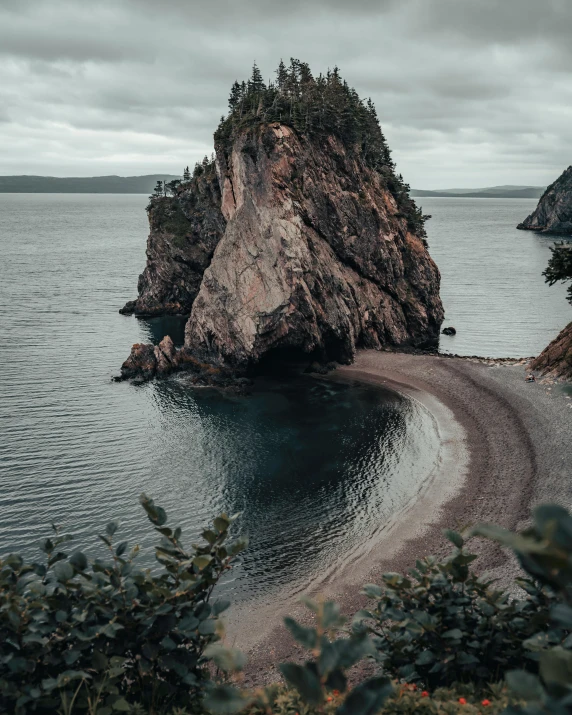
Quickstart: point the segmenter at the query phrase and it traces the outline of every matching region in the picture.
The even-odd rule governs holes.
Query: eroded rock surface
[[[557,378],[572,379],[572,323],[569,323],[559,334],[530,365],[532,369],[540,371],[542,374]]]
[[[246,129],[234,142],[230,154],[217,146],[217,168],[222,187],[222,211],[228,224],[205,273],[186,328],[185,349],[209,362],[222,361],[241,371],[275,349],[294,348],[325,361],[351,362],[357,346],[380,348],[384,346],[428,346],[437,342],[443,311],[439,293],[440,273],[429,255],[423,237],[412,232],[386,184],[385,176],[367,167],[334,136],[320,143],[301,138],[289,127],[278,123]]]
[[[561,235],[572,235],[572,166],[569,166],[557,180],[548,187],[540,199],[537,208],[516,228],[524,230],[530,230]]]
[[[221,211],[221,197],[218,180],[212,164],[205,167],[202,174],[185,183],[177,195],[170,197],[153,198],[148,208],[150,231],[147,244],[147,264],[138,281],[138,298],[127,303],[119,312],[126,314],[134,313],[139,316],[151,316],[169,314],[189,315],[195,298],[198,293],[204,271],[210,262],[215,248],[224,232],[226,222]]]
[[[267,354],[286,350],[308,355],[308,363],[352,362],[357,347],[430,348],[437,345],[443,310],[439,294],[440,274],[428,252],[420,214],[389,166],[376,170],[365,164],[360,153],[333,136],[312,139],[279,122],[244,128],[229,144],[218,142],[215,173],[211,164],[201,182],[184,186],[176,197],[152,199],[149,211],[151,230],[147,251],[148,262],[139,284],[139,298],[124,309],[139,315],[190,312],[182,350],[171,345],[135,346],[122,368],[123,378],[160,376],[184,369],[201,376],[197,379],[219,384],[245,374]]]

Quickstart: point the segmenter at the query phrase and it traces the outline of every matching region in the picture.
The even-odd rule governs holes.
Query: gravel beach
[[[344,612],[351,614],[365,604],[358,592],[364,583],[378,581],[381,573],[388,571],[403,571],[413,566],[416,558],[431,554],[445,554],[450,549],[441,532],[446,527],[458,528],[483,521],[493,522],[514,529],[525,525],[533,505],[553,500],[569,508],[572,504],[572,398],[561,386],[542,380],[532,383],[525,382],[525,366],[498,362],[490,363],[458,357],[414,355],[385,352],[361,351],[352,365],[339,368],[327,379],[365,381],[395,389],[423,403],[436,419],[443,447],[439,468],[418,498],[391,525],[384,525],[364,546],[363,552],[346,561],[315,588],[315,592],[340,601]],[[230,614],[229,641],[249,654],[245,681],[251,685],[278,680],[276,664],[287,659],[296,659],[298,652],[281,622],[284,615],[302,616],[305,610],[297,603],[277,603],[253,604]],[[475,552],[481,554],[474,567],[508,583],[518,566],[511,556],[487,542],[474,543]]]

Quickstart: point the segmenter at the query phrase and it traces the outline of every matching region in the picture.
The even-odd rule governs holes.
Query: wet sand
[[[328,379],[365,381],[395,389],[422,403],[433,415],[441,437],[442,451],[438,467],[418,496],[391,524],[380,525],[380,531],[367,541],[361,554],[350,561],[341,562],[338,569],[316,585],[314,591],[341,603],[344,612],[351,614],[363,606],[365,601],[359,593],[363,583],[379,581],[380,574],[387,571],[407,571],[417,558],[431,554],[444,555],[450,548],[441,531],[447,527],[458,528],[483,521],[493,522],[512,529],[521,528],[526,522],[534,505],[545,501],[556,501],[570,508],[572,504],[572,401],[557,385],[524,382],[525,369],[522,365],[486,364],[461,358],[361,351],[353,365],[337,369]],[[304,617],[304,609],[296,603],[250,604],[230,615],[229,641],[249,654],[246,682],[252,685],[278,680],[276,663],[296,658],[299,652],[281,624],[284,614]],[[474,552],[481,554],[474,567],[508,583],[517,570],[514,558],[487,542],[474,542]]]

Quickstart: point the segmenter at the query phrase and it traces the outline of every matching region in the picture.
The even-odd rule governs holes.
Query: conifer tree
[[[190,173],[190,172],[188,165],[184,170],[183,175],[183,181],[187,182],[190,181],[191,176]]]
[[[263,92],[266,88],[260,71],[255,61],[252,70],[252,74],[249,83],[249,89],[251,93],[258,94]]]
[[[401,214],[406,217],[411,230],[415,230],[423,237],[424,216],[409,196],[409,188],[400,176],[395,175],[395,168],[372,101],[362,101],[357,92],[344,81],[337,66],[315,78],[308,64],[292,57],[287,67],[281,59],[276,72],[276,80],[265,85],[258,67],[255,62],[248,82],[233,83],[229,99],[229,115],[222,118],[214,137],[221,147],[230,147],[234,136],[245,128],[269,122],[284,122],[302,135],[316,137],[336,136],[349,152],[355,152],[366,166],[380,174],[384,183],[397,201]],[[194,177],[207,167],[200,164],[195,167]]]
[[[232,113],[238,106],[242,98],[241,86],[236,80],[232,86],[231,91],[228,102],[229,108]]]
[[[277,81],[278,89],[282,91],[285,87],[288,79],[288,73],[285,64],[281,58],[277,71],[276,69]]]
[[[154,198],[155,197],[159,197],[163,196],[163,190],[164,192],[163,185],[163,181],[159,180],[156,183],[153,193]]]

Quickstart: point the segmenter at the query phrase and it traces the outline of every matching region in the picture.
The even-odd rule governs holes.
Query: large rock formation
[[[277,84],[266,88],[255,68],[250,83],[235,84],[229,103],[232,109],[215,134],[216,168],[221,198],[212,178],[206,200],[202,184],[184,185],[175,199],[154,198],[151,203],[152,234],[148,250],[148,264],[140,283],[140,296],[134,307],[137,313],[180,305],[191,309],[185,332],[185,345],[180,351],[147,349],[137,345],[122,370],[124,378],[135,375],[140,361],[142,375],[157,375],[177,369],[192,370],[200,380],[243,375],[270,353],[306,355],[309,361],[349,363],[358,347],[426,348],[437,345],[443,310],[439,294],[440,275],[427,250],[423,216],[409,196],[407,187],[396,173],[372,103],[361,102],[354,91],[341,81],[337,70],[315,81],[306,65],[293,60],[290,70],[279,68]],[[172,229],[173,212],[191,222],[191,205],[197,217],[194,233]],[[201,261],[188,259],[197,246],[201,248]],[[174,236],[193,237],[179,246]]]
[[[548,187],[540,199],[537,208],[521,223],[516,228],[560,235],[572,235],[572,166],[569,166],[557,180]]]
[[[323,145],[299,137],[292,128],[278,123],[245,130],[235,141],[228,156],[219,146],[217,153],[217,166],[222,186],[222,209],[228,225],[205,274],[186,329],[185,349],[210,361],[221,361],[243,369],[274,349],[288,347],[324,360],[351,362],[357,346],[376,348],[384,346],[425,346],[436,342],[443,314],[439,293],[439,273],[424,244],[423,237],[411,232],[382,176],[364,165],[333,136]]]
[[[533,360],[530,366],[532,369],[540,371],[542,374],[557,378],[572,379],[572,323],[569,323],[560,333],[544,350],[538,357]]]
[[[150,231],[147,244],[147,264],[138,281],[138,299],[128,302],[120,312],[126,314],[134,313],[139,316],[149,316],[165,314],[176,314],[189,315],[195,298],[198,293],[204,271],[209,264],[216,246],[224,232],[226,222],[221,211],[221,196],[214,164],[200,164],[193,179],[181,187],[174,196],[153,198],[148,207]]]

